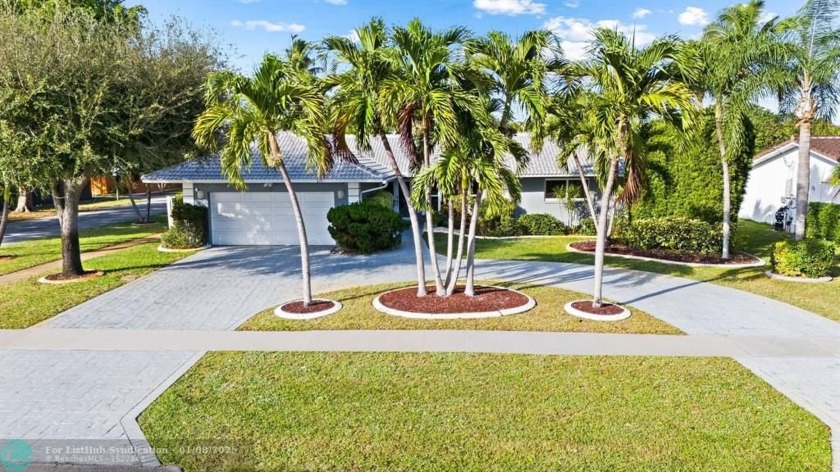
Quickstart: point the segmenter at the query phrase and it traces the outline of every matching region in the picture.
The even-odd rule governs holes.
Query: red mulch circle
[[[464,286],[457,286],[455,292],[450,297],[438,297],[435,293],[435,287],[430,285],[427,289],[429,294],[423,298],[416,295],[417,287],[410,287],[389,292],[382,294],[379,298],[380,303],[389,308],[408,312],[430,314],[473,313],[496,311],[523,306],[529,302],[529,298],[523,294],[503,288],[486,286],[475,286],[475,297],[469,297],[464,294]]]
[[[86,271],[79,275],[72,275],[66,276],[60,273],[58,274],[53,274],[45,276],[44,279],[55,282],[80,280],[96,278],[105,274],[101,271],[92,270],[94,271]]]
[[[705,254],[687,253],[662,250],[649,250],[633,248],[624,245],[612,244],[607,247],[605,252],[609,254],[626,255],[686,263],[715,264],[723,265],[732,264],[748,264],[758,262],[757,258],[741,253],[736,253],[732,254],[730,259],[722,259],[718,254]],[[575,249],[587,252],[595,252],[596,241],[582,241],[570,244]]]
[[[335,303],[329,300],[314,300],[307,306],[304,305],[303,301],[296,301],[285,304],[280,307],[281,311],[297,314],[310,314],[328,310],[334,307]]]
[[[602,303],[601,306],[597,308],[593,307],[592,301],[575,301],[571,306],[576,309],[593,315],[617,315],[623,313],[624,309],[618,305],[606,303]]]

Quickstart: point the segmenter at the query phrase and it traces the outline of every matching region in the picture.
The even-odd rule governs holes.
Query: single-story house
[[[280,245],[297,243],[297,235],[289,198],[278,170],[263,166],[261,158],[255,154],[251,169],[244,169],[242,173],[248,191],[240,191],[230,185],[222,172],[218,155],[186,162],[141,176],[143,182],[159,184],[182,184],[185,202],[204,205],[209,208],[211,243],[215,245]],[[394,195],[394,210],[405,212],[394,172],[390,170],[382,142],[372,139],[370,151],[360,151],[353,137],[348,137],[348,143],[358,162],[337,162],[331,171],[319,180],[315,172],[306,166],[307,147],[304,141],[291,133],[279,133],[278,138],[286,166],[299,198],[311,245],[334,245],[328,232],[326,214],[330,208],[359,201],[378,190],[387,190]],[[576,224],[581,205],[569,212],[561,197],[567,192],[577,195],[581,183],[571,158],[566,170],[557,164],[558,147],[547,141],[540,153],[532,153],[528,166],[520,171],[523,189],[518,213],[550,213],[570,224]],[[397,135],[388,135],[389,140],[402,173],[410,179],[412,175],[409,156],[403,149]],[[530,141],[527,134],[519,134],[515,138],[528,149]],[[584,172],[594,181],[591,166],[584,164]]]
[[[790,208],[785,219],[789,231],[794,232],[795,212],[795,203],[799,156],[798,136],[791,139],[767,149],[755,156],[746,187],[745,194],[739,213],[739,218],[769,223],[776,223],[775,213],[781,208],[786,207]],[[840,136],[812,136],[810,156],[811,176],[809,198],[809,202],[827,202],[840,203],[839,187],[833,186],[828,182],[834,170],[840,163]]]

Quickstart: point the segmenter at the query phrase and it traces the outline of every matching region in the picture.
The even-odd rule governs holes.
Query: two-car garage
[[[210,192],[209,199],[211,241],[212,245],[295,245],[299,243],[296,225],[288,192],[278,191],[250,192],[227,191],[229,192]],[[333,245],[334,241],[330,236],[328,230],[327,212],[335,205],[334,192],[301,192],[297,194],[304,220],[310,245]]]

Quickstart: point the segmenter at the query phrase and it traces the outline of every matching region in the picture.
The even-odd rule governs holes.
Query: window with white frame
[[[566,179],[546,179],[545,183],[544,194],[545,200],[552,200],[581,199],[585,198],[582,184],[579,178],[570,178]]]

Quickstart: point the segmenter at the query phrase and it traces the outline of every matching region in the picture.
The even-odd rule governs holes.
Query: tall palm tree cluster
[[[729,161],[744,145],[743,121],[749,104],[765,95],[779,95],[782,105],[798,112],[806,164],[810,124],[816,117],[830,116],[837,104],[840,40],[834,21],[838,0],[808,0],[797,17],[766,20],[763,0],[754,0],[725,9],[697,41],[684,41],[675,36],[664,36],[641,48],[633,38],[611,29],[595,29],[586,59],[567,62],[556,38],[547,30],[528,31],[516,39],[498,30],[478,37],[460,26],[436,32],[416,19],[403,26],[389,27],[377,17],[355,31],[354,39],[334,35],[312,44],[296,38],[283,56],[267,55],[251,77],[225,72],[211,74],[206,85],[207,109],[196,122],[193,136],[200,145],[219,152],[224,172],[234,184],[244,188],[241,171],[258,154],[265,165],[278,169],[290,195],[300,237],[304,283],[303,303],[311,303],[306,233],[293,185],[285,168],[276,133],[289,130],[308,142],[310,165],[323,176],[336,160],[355,158],[346,136],[354,135],[357,149],[364,152],[381,143],[408,209],[416,258],[417,296],[428,296],[424,243],[424,229],[435,296],[451,296],[465,271],[465,295],[474,295],[476,229],[481,212],[499,212],[520,196],[521,184],[516,175],[532,151],[539,151],[546,138],[559,144],[558,163],[573,157],[597,231],[596,270],[593,305],[600,307],[604,252],[615,209],[641,198],[645,187],[646,159],[642,128],[653,120],[662,120],[689,137],[706,101],[714,110],[723,179],[723,258],[729,257],[730,226]],[[440,202],[447,218],[446,257],[439,261],[432,229]],[[388,134],[398,134],[400,146],[411,159],[411,183],[402,173]],[[582,171],[584,154],[596,170],[598,188],[591,188]],[[514,129],[529,131],[530,142],[526,145],[515,139]]]

